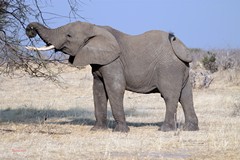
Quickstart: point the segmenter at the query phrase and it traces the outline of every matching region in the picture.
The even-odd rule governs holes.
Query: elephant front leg
[[[124,93],[125,89],[123,85],[121,85],[121,82],[117,82],[117,80],[111,82],[106,85],[108,96],[109,94],[109,99],[112,111],[113,116],[116,122],[117,123],[115,128],[112,130],[115,132],[127,132],[130,130],[126,123],[126,120],[123,105],[123,101]]]
[[[113,116],[117,124],[113,131],[120,132],[127,132],[130,130],[126,122],[125,115],[123,107],[123,99],[126,86],[125,78],[123,72],[121,68],[121,64],[119,67],[117,60],[114,62],[108,65],[109,66],[104,66],[102,71],[107,93],[110,103],[112,111]]]
[[[108,99],[106,91],[104,85],[103,81],[96,75],[94,75],[93,90],[94,101],[95,113],[96,122],[93,128],[90,129],[93,131],[99,130],[103,130],[107,129],[107,101]]]
[[[124,114],[123,103],[123,94],[118,92],[114,92],[108,91],[112,94],[110,96],[109,94],[109,99],[112,111],[113,116],[116,122],[117,123],[115,128],[112,130],[115,132],[128,132],[130,130],[126,123],[125,112]]]

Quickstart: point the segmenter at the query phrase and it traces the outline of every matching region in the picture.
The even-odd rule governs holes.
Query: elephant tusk
[[[49,45],[51,46],[44,46],[39,48],[37,47],[30,46],[26,46],[26,49],[36,51],[46,51],[51,50],[55,48],[54,45]]]

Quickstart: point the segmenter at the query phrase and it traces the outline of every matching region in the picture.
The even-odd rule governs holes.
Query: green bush
[[[203,65],[206,70],[210,70],[212,74],[213,73],[215,72],[218,71],[218,67],[216,61],[216,55],[213,53],[208,51],[206,56],[204,56],[204,58],[202,60]]]

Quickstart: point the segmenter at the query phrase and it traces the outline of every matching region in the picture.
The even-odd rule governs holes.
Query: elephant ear
[[[71,56],[69,60],[73,65],[78,66],[85,66],[90,64],[94,64],[105,65],[110,63],[119,57],[120,53],[120,48],[117,41],[113,35],[105,29],[97,26],[94,26],[93,30],[94,36],[91,37],[86,41],[84,46],[78,50],[74,57]]]
[[[169,35],[169,39],[171,43],[173,49],[176,56],[181,60],[188,63],[192,62],[192,56],[188,48],[176,37],[171,33]]]

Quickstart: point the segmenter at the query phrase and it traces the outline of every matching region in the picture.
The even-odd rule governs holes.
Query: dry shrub
[[[213,50],[207,51],[200,49],[192,49],[190,50],[193,56],[193,61],[190,66],[191,66],[190,77],[193,88],[207,88],[214,83],[214,86],[220,87],[227,86],[231,85],[231,86],[240,84],[240,81],[238,80],[240,76],[240,51],[239,49],[219,50]]]
[[[212,76],[214,80],[212,84],[211,83],[211,87],[216,88],[224,88],[231,87],[235,88],[240,85],[240,69],[229,69],[225,70],[220,70],[217,72],[213,74],[212,75]]]
[[[216,60],[218,67],[219,70],[237,69],[239,69],[240,67],[240,49],[228,49],[230,50],[224,49],[220,50],[213,50],[213,51],[216,55]]]
[[[236,69],[240,68],[240,49],[224,49],[218,50],[218,49],[206,51],[207,50],[197,49],[190,49],[190,51],[193,57],[193,61],[191,65],[193,69],[199,66],[199,63],[201,63],[205,69],[209,70],[213,69],[213,71],[218,70]]]
[[[210,71],[205,70],[201,69],[197,69],[199,70],[190,70],[190,80],[193,88],[199,89],[204,88],[208,88],[213,80],[213,76],[212,76]]]

